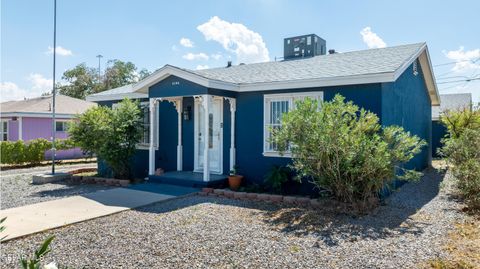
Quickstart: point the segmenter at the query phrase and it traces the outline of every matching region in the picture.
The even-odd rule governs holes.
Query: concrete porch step
[[[172,172],[167,172],[162,175],[158,176],[154,175],[149,176],[149,183],[161,183],[165,184],[181,186],[194,188],[211,187],[222,187],[226,186],[228,177],[227,175],[210,174],[210,181],[207,182],[203,181],[203,174],[195,172],[187,171],[174,171]]]

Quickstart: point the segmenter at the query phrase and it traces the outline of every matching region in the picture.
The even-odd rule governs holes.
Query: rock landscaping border
[[[73,175],[81,173],[93,172],[97,172],[97,168],[81,168],[73,170],[66,172]]]
[[[240,200],[245,200],[263,202],[276,203],[276,204],[280,203],[297,206],[316,208],[320,208],[323,204],[317,199],[312,199],[308,197],[296,196],[289,196],[273,194],[263,193],[239,192],[228,190],[230,189],[225,189],[203,188],[201,192],[197,193],[201,196],[223,197],[226,198]]]
[[[100,185],[111,186],[124,187],[129,185],[130,184],[130,180],[126,180],[110,178],[97,177],[93,176],[80,176],[76,174],[91,172],[97,172],[97,168],[80,168],[78,169],[72,170],[68,172],[68,173],[72,175],[70,179],[71,183],[82,184],[96,184]]]
[[[81,184],[94,184],[110,186],[124,187],[129,185],[130,184],[130,180],[125,180],[109,178],[96,177],[88,176],[77,176],[73,175],[70,180],[74,183]]]

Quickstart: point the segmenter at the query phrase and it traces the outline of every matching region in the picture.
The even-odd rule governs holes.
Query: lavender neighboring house
[[[52,139],[53,124],[52,113],[52,95],[24,100],[4,102],[0,104],[0,114],[1,118],[0,131],[1,141],[15,141],[20,140],[27,141],[38,138]],[[55,136],[59,139],[64,139],[68,137],[67,131],[67,123],[73,120],[76,115],[85,112],[87,109],[97,105],[94,103],[62,95],[56,95],[56,102]],[[69,159],[83,157],[84,153],[78,148],[68,150],[58,151],[56,155],[58,159]],[[51,157],[51,152],[47,151],[45,154],[47,159]]]

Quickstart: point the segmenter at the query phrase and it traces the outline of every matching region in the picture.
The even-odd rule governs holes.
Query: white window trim
[[[136,149],[141,150],[149,150],[149,144],[151,143],[145,144],[147,143],[137,143],[136,148]],[[156,130],[154,138],[154,141],[156,141],[155,146],[155,150],[158,150],[158,144],[159,130],[158,126],[156,126]],[[157,102],[155,106],[156,108],[155,122],[158,122],[159,116],[159,105]],[[149,101],[144,101],[139,103],[142,106],[149,106]],[[113,104],[112,105],[112,109],[114,105],[119,105],[119,103],[115,103]],[[152,128],[153,124],[154,123],[150,122],[150,128]]]
[[[287,99],[289,102],[289,112],[293,108],[294,110],[294,105],[295,99],[303,97],[303,98],[308,97],[316,99],[319,101],[323,101],[323,91],[314,91],[310,92],[297,92],[293,93],[271,94],[265,94],[264,97],[264,104],[263,102],[264,110],[263,133],[263,156],[268,157],[280,157],[291,158],[291,152],[285,152],[282,156],[279,151],[269,150],[267,139],[268,133],[267,125],[270,125],[269,121],[270,117],[270,103],[273,101],[278,101]]]
[[[9,120],[7,119],[2,119],[1,121],[0,119],[1,126],[1,130],[2,132],[0,133],[1,137],[0,136],[0,141],[9,141]],[[3,129],[4,122],[6,122],[6,130]],[[5,135],[6,133],[7,139],[5,140],[3,140],[4,133]]]

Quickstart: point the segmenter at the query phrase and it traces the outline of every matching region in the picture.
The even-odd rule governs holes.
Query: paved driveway
[[[159,184],[151,187],[156,188],[150,188],[143,184],[128,188],[117,188],[63,198],[4,210],[0,210],[0,218],[7,217],[5,222],[6,230],[1,234],[0,238],[6,236],[4,241],[47,230],[108,215],[162,201],[174,198],[180,196],[196,192],[196,189]],[[144,189],[149,191],[140,190],[138,189]]]

